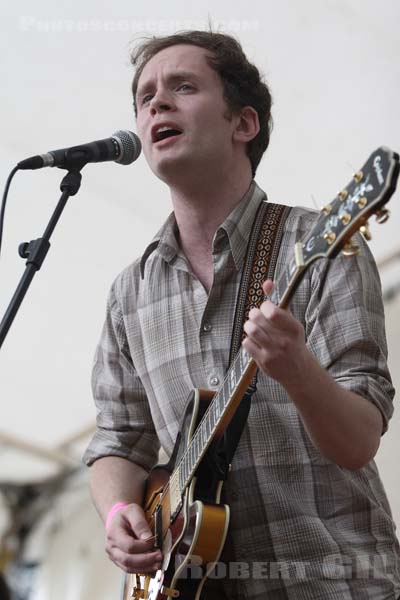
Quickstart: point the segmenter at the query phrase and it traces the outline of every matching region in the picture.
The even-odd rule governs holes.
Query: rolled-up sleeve
[[[384,313],[379,275],[368,245],[357,235],[357,243],[361,248],[360,256],[351,258],[341,255],[333,260],[324,259],[316,261],[310,277],[311,297],[306,314],[306,332],[308,346],[318,359],[321,365],[329,371],[338,383],[362,396],[376,405],[383,416],[383,433],[387,430],[388,422],[392,415],[394,391],[387,365],[387,348],[385,332]]]
[[[96,424],[96,431],[83,457],[83,462],[90,466],[96,459],[106,456],[118,456],[131,460],[148,470],[153,467],[157,460],[159,448],[159,444],[152,419],[145,391],[133,365],[127,340],[123,315],[116,297],[114,283],[108,298],[106,318],[99,343],[96,350],[92,375],[92,388],[97,411]]]

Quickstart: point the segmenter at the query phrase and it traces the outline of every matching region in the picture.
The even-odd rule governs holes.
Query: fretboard
[[[226,429],[228,424],[227,415],[232,413],[232,408],[236,409],[249,385],[256,370],[256,365],[245,349],[241,347],[227,372],[221,385],[212,400],[171,477],[175,488],[181,495],[190,483],[205,453],[212,442],[218,428],[224,423]],[[285,308],[293,294],[302,272],[302,268],[298,267],[294,257],[288,264],[275,283],[274,289],[269,299],[277,305]]]

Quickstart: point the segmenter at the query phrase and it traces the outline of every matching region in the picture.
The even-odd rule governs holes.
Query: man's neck
[[[246,173],[241,177],[237,177],[238,173],[234,173],[230,178],[221,178],[217,181],[211,181],[206,175],[203,182],[199,185],[188,188],[171,188],[171,196],[179,232],[179,243],[184,253],[189,261],[194,272],[203,284],[208,292],[211,288],[213,272],[212,247],[214,236],[218,228],[237,205],[249,189],[251,181],[251,173]]]

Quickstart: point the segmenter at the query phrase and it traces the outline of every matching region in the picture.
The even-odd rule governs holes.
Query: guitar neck
[[[218,390],[204,415],[183,455],[171,477],[172,485],[181,495],[190,483],[203,457],[213,440],[221,436],[227,427],[252,380],[257,368],[255,361],[251,358],[245,349],[241,347],[226,374],[223,382]],[[284,309],[288,304],[301,278],[303,267],[296,264],[296,258],[293,258],[276,282],[270,300]]]

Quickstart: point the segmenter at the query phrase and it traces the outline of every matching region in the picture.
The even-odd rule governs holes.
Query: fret
[[[296,268],[295,262],[292,260],[287,266],[285,270],[286,276],[286,285],[284,289],[281,291],[285,292],[291,281]]]
[[[283,292],[286,289],[290,280],[290,270],[289,265],[286,265],[285,269],[284,269],[282,277],[280,279],[280,284],[281,284],[280,288]]]
[[[217,422],[221,413],[220,409],[219,402],[215,402],[215,400],[214,400],[212,405],[212,409],[214,412],[216,418],[216,422]]]
[[[182,466],[179,469],[179,481],[180,489],[183,490],[184,488],[184,483],[185,481]]]
[[[297,270],[297,266],[296,261],[294,257],[292,257],[288,264],[287,269],[289,273],[289,278],[291,279]]]
[[[207,441],[210,435],[211,429],[209,421],[208,414],[206,414],[203,425],[205,438]],[[204,447],[204,441],[202,438],[202,444]]]
[[[187,452],[185,456],[186,474],[186,480],[188,480],[192,470],[190,464],[190,457]]]
[[[185,482],[187,480],[190,472],[187,461],[187,455],[186,453],[183,457],[183,470]]]
[[[215,424],[215,416],[212,410],[211,409],[208,413],[210,429],[210,433],[214,428]]]
[[[229,386],[229,382],[227,378],[226,377],[223,386],[223,387],[224,405],[225,406],[227,405],[230,397]]]
[[[200,455],[202,444],[201,446],[202,430],[202,424],[201,424],[196,431],[195,440],[196,438],[196,451],[198,457]]]
[[[217,407],[215,403],[214,402],[211,406],[211,411],[213,415],[214,425],[213,429],[218,422],[219,416],[219,415],[217,411]]]
[[[183,481],[185,484],[186,478],[186,474],[185,470],[186,464],[185,459],[185,455],[183,455],[181,461],[181,469]]]
[[[198,458],[200,455],[200,443],[201,427],[200,430],[197,430],[196,434],[194,437],[196,445],[196,452]]]
[[[277,304],[279,304],[282,298],[287,291],[291,284],[298,269],[295,258],[292,257],[281,276],[275,284],[274,291],[276,295],[272,294],[270,299]]]
[[[192,477],[198,458],[200,457],[202,448],[200,443],[201,429],[200,427],[194,435],[181,460],[182,465],[181,469],[183,473],[182,478],[184,482],[188,482]]]
[[[182,489],[179,484],[179,468],[172,473],[170,480],[170,500],[171,514],[175,513],[181,501],[181,497]]]
[[[204,438],[202,441],[205,446],[209,438],[211,433],[211,425],[209,417],[209,413],[207,411],[205,418]]]
[[[212,436],[219,422],[219,416],[214,408],[213,410],[212,408],[213,416],[213,429]]]
[[[229,387],[230,394],[233,391],[236,385],[236,375],[234,369],[235,368],[231,368],[228,373]]]
[[[192,448],[192,460],[193,460],[192,464],[192,468],[193,468],[197,461],[198,455],[196,445],[197,444],[193,443],[191,444]]]
[[[190,453],[190,446],[189,446],[185,454],[186,473],[186,478],[187,480],[192,470],[192,467]]]
[[[240,361],[240,360],[235,359],[233,366],[235,373],[236,385],[240,380],[241,378],[243,373],[241,368]]]
[[[239,362],[241,372],[245,371],[244,370],[244,360],[243,351],[243,347],[241,347],[235,360],[237,359]]]
[[[225,407],[225,402],[223,396],[223,387],[222,390],[218,393],[216,398],[214,400],[218,402],[219,410],[219,414],[223,414],[222,413]]]
[[[200,427],[201,435],[200,435],[198,456],[200,456],[202,453],[206,445],[209,438],[209,436],[207,433],[206,422],[207,424],[207,420],[203,421]]]
[[[243,362],[246,368],[250,360],[250,356],[249,355],[244,347],[242,347],[240,352],[241,352]]]
[[[189,455],[190,459],[189,462],[189,471],[191,472],[193,469],[195,462],[194,448],[192,442],[189,447]]]
[[[198,453],[198,457],[200,457],[201,453],[202,453],[205,446],[208,438],[206,428],[206,421],[203,421],[200,426],[199,429],[199,436]]]

